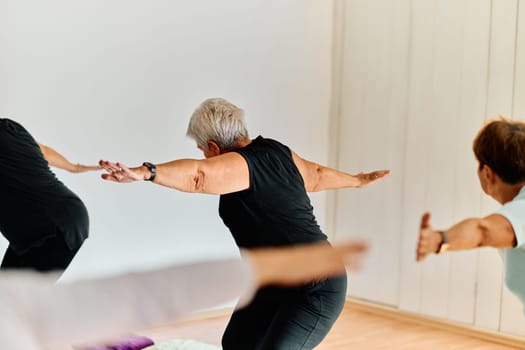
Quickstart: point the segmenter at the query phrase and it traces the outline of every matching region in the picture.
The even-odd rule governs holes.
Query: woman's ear
[[[490,166],[486,165],[485,165],[482,170],[483,175],[489,184],[493,185],[496,181],[497,174],[496,176],[496,174]]]
[[[213,155],[216,156],[221,154],[221,150],[219,146],[218,146],[216,142],[212,141],[208,141],[207,143],[209,152]]]

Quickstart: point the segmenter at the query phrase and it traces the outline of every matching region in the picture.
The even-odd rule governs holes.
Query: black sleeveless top
[[[62,234],[70,249],[77,249],[88,235],[89,227],[89,222],[87,210],[81,200],[56,177],[49,167],[37,143],[28,131],[21,125],[9,119],[0,119],[0,231],[10,243],[10,247],[17,252],[22,252],[40,243],[47,238]]]
[[[279,246],[324,241],[328,238],[322,232],[315,218],[312,205],[306,191],[303,179],[293,160],[290,149],[286,146],[274,140],[259,136],[248,145],[235,151],[243,156],[248,164],[250,177],[250,189],[220,196],[219,213],[223,221],[232,233],[234,239],[239,247],[244,248],[270,246]]]

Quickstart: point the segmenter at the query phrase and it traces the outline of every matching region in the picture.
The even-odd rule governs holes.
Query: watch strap
[[[447,236],[446,236],[444,231],[437,231],[440,235],[441,236],[441,240],[435,253],[438,254],[444,253],[448,248],[448,241]]]
[[[143,166],[147,167],[150,171],[150,176],[147,180],[146,178],[145,181],[154,181],[154,180],[156,176],[156,166],[153,164],[149,162],[145,162],[144,161]]]

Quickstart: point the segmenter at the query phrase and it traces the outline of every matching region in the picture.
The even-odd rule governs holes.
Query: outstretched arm
[[[73,164],[62,155],[52,148],[42,144],[38,143],[39,146],[43,154],[44,158],[48,161],[49,165],[74,173],[78,173],[95,170],[99,170],[102,168],[98,165],[90,166],[79,164]]]
[[[422,216],[417,247],[416,261],[422,261],[428,254],[437,253],[442,244],[446,244],[446,250],[464,250],[482,247],[511,248],[516,246],[517,242],[514,230],[510,222],[503,216],[499,214],[493,214],[483,218],[471,218],[463,220],[445,231],[439,231],[433,229],[430,223],[430,213],[426,213]],[[448,242],[442,242],[442,236],[441,232]]]
[[[262,287],[268,285],[292,286],[302,284],[314,280],[318,280],[345,273],[345,267],[351,270],[357,270],[361,267],[362,259],[368,248],[365,242],[356,242],[337,243],[333,247],[324,243],[287,247],[261,248],[246,251],[242,254],[251,261],[257,287]]]
[[[301,158],[296,153],[292,151],[292,157],[304,180],[306,189],[309,192],[314,192],[326,190],[345,188],[358,188],[367,186],[376,182],[384,178],[389,175],[390,170],[381,170],[368,173],[361,173],[354,175],[320,165]]]
[[[123,331],[163,324],[174,321],[188,313],[225,303],[244,293],[243,301],[248,304],[256,289],[266,285],[300,285],[320,278],[344,274],[344,263],[350,268],[357,268],[367,246],[358,242],[346,242],[332,247],[325,243],[289,247],[247,250],[243,254],[247,260],[231,259],[170,266],[155,270],[137,272],[98,279],[53,285],[54,277],[30,272],[4,272],[0,279],[0,309],[2,313],[0,320],[0,336],[3,344],[10,344],[12,349],[71,349],[70,342],[83,343],[112,337]],[[33,340],[33,347],[26,344]]]
[[[224,194],[244,190],[249,188],[249,172],[247,163],[241,155],[235,152],[229,152],[221,155],[201,160],[193,159],[181,159],[156,165],[156,174],[154,183],[186,192],[194,192],[212,194]],[[114,163],[102,160],[98,163],[108,172],[102,175],[103,179],[111,181],[124,183],[147,180],[151,174],[150,170],[144,166],[130,168],[120,163]]]

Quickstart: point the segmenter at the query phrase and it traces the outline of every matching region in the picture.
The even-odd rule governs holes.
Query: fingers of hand
[[[379,171],[375,171],[371,173],[368,174],[368,178],[371,182],[372,181],[383,178],[389,174],[390,172],[390,170],[381,170]]]
[[[99,164],[103,169],[109,173],[111,173],[112,169],[110,165],[109,166],[109,162],[100,160]]]
[[[363,266],[364,260],[369,248],[367,242],[362,242],[356,241],[354,242],[350,242],[342,245],[337,249],[340,249],[340,253],[342,254],[345,265],[349,270],[360,270]]]
[[[112,174],[102,174],[101,177],[105,180],[118,182],[117,178]]]
[[[338,249],[341,254],[363,253],[365,253],[368,249],[368,245],[366,242],[362,241],[354,241],[350,242],[338,245],[336,249]]]
[[[427,213],[424,213],[421,220],[421,224],[420,227],[421,229],[425,228],[429,228],[430,226],[430,220],[431,216],[429,212],[425,212]]]
[[[102,161],[102,159],[99,163],[100,166],[118,181],[120,181],[125,175],[124,169],[120,166],[119,167],[119,163],[112,163],[108,161]]]
[[[422,250],[420,246],[420,244],[419,243],[417,248],[416,255],[416,261],[419,261],[423,260],[426,255]]]
[[[118,172],[122,171],[122,168],[116,165],[118,164],[115,163],[109,163],[109,168],[114,172]]]
[[[432,252],[433,252],[432,243],[429,233],[427,230],[422,230],[424,231],[421,231],[417,247],[417,259],[418,261],[423,259],[427,255]]]
[[[127,176],[134,178],[134,172],[130,169],[124,165],[120,163],[116,163],[117,166],[119,170],[120,171]]]
[[[380,175],[376,172],[372,172],[372,173],[367,174],[366,179],[367,177],[368,181],[373,181],[379,179]]]
[[[345,265],[347,269],[354,271],[356,271],[362,269],[364,264],[363,265],[364,255],[362,254],[354,253],[356,254],[350,254],[345,256],[343,260]]]

